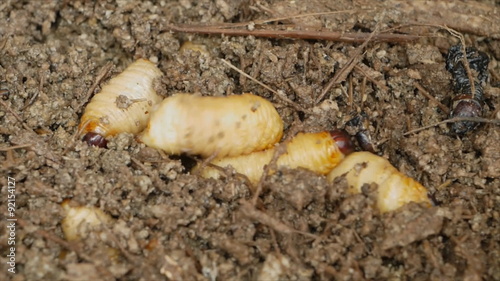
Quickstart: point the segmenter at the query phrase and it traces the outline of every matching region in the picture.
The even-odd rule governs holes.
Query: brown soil
[[[447,123],[407,135],[403,133],[447,119],[446,113],[416,89],[415,82],[447,107],[453,95],[450,75],[445,69],[444,58],[448,48],[459,40],[437,27],[415,27],[410,31],[426,35],[412,43],[368,43],[358,64],[340,84],[335,84],[322,102],[316,105],[315,99],[361,44],[322,41],[199,35],[167,32],[167,24],[240,22],[309,13],[344,10],[336,14],[283,19],[278,23],[316,30],[322,27],[350,32],[380,30],[412,22],[464,26],[465,41],[490,55],[490,86],[485,89],[485,118],[500,119],[500,37],[499,8],[494,0],[456,4],[427,13],[398,1],[377,1],[377,6],[369,6],[374,1],[223,1],[109,1],[5,1],[0,4],[0,88],[5,89],[0,110],[1,183],[0,280],[385,280],[500,280],[500,125],[483,124],[476,130],[460,138],[451,134]],[[426,186],[438,205],[430,209],[412,203],[397,211],[381,215],[373,206],[371,194],[346,195],[341,184],[329,184],[324,177],[302,170],[282,170],[266,179],[257,206],[249,204],[254,188],[241,178],[230,174],[222,180],[203,179],[188,172],[189,161],[161,153],[136,142],[132,135],[121,134],[109,141],[108,149],[90,147],[74,137],[90,88],[107,62],[115,66],[99,85],[140,57],[156,59],[165,75],[159,88],[164,97],[179,91],[206,95],[251,92],[273,101],[285,123],[285,137],[294,130],[313,131],[341,128],[361,108],[369,115],[370,130],[379,154],[387,157],[394,166]],[[69,197],[74,204],[98,207],[115,219],[114,224],[82,241],[67,243],[60,228],[64,213],[61,203]],[[16,274],[7,271],[8,237],[4,216],[7,212],[7,176],[16,179]],[[275,95],[221,63],[221,57],[275,90],[282,90],[289,99],[316,114],[301,113]],[[178,51],[185,40],[208,46],[208,54]],[[420,13],[409,18],[407,12],[411,9]]]

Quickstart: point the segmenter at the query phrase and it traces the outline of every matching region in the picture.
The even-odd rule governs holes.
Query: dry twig
[[[254,78],[224,59],[221,59],[222,62],[242,75],[258,84],[273,93],[278,98],[291,106],[295,109],[299,111],[313,115],[315,113],[309,110],[304,108],[298,104],[289,99],[288,98],[284,93],[275,90],[263,83]]]
[[[0,151],[8,151],[18,149],[24,148],[28,148],[34,145],[32,144],[23,144],[19,145],[16,145],[8,147],[0,147]]]
[[[461,49],[463,56],[461,57],[462,63],[465,69],[470,83],[469,82],[471,89],[471,94],[473,100],[476,92],[475,89],[475,82],[474,84],[475,79],[474,79],[470,68],[468,59],[467,58],[466,46],[464,38],[462,34],[448,27],[444,26],[443,28],[449,32],[452,35],[456,37],[460,40],[461,44]]]
[[[156,173],[152,172],[150,168],[148,168],[137,159],[133,157],[130,157],[131,161],[136,165],[146,174],[151,178],[153,179],[153,181],[154,185],[162,190],[166,189],[166,185]]]
[[[100,83],[107,75],[110,71],[113,66],[112,62],[108,62],[100,71],[91,87],[89,88],[86,94],[82,99],[78,105],[74,108],[75,112],[79,112],[82,107],[86,104],[94,92],[94,91]]]
[[[278,232],[287,234],[291,234],[295,233],[310,237],[316,239],[317,237],[316,235],[309,233],[297,230],[285,224],[279,220],[271,216],[266,213],[255,208],[254,204],[244,200],[240,200],[240,210],[243,215],[249,218],[267,226],[273,229]]]
[[[433,124],[415,129],[407,132],[402,135],[404,136],[416,133],[442,124],[449,123],[460,122],[465,121],[469,121],[481,123],[489,123],[493,124],[500,125],[500,120],[496,119],[490,119],[478,117],[456,117],[448,119]]]
[[[360,46],[358,46],[343,68],[338,71],[325,87],[320,95],[316,100],[316,103],[319,103],[321,101],[331,88],[334,85],[346,79],[348,74],[349,74],[359,61],[361,59],[362,53],[367,44],[378,34],[378,24],[375,29],[366,39]]]
[[[434,103],[444,112],[448,115],[449,115],[450,111],[445,105],[440,102],[434,97],[425,90],[418,82],[414,82],[414,86],[419,90],[418,92]]]
[[[262,190],[264,182],[267,176],[273,169],[276,170],[277,166],[276,164],[280,156],[287,152],[286,144],[287,145],[289,141],[290,140],[286,140],[277,146],[275,150],[272,158],[270,162],[266,165],[265,165],[263,173],[257,185],[256,190],[253,196],[252,200],[252,204],[255,206]]]
[[[303,39],[322,40],[355,43],[360,43],[365,41],[373,35],[370,33],[354,33],[338,31],[321,31],[299,30],[290,30],[242,29],[238,29],[220,28],[216,26],[190,25],[167,25],[167,31],[203,34],[218,34],[232,36],[251,36],[284,39]],[[420,36],[401,34],[389,33],[387,34],[379,33],[372,37],[371,40],[377,42],[406,42],[413,41],[421,37]]]
[[[0,100],[0,104],[5,107],[6,110],[13,115],[18,122],[20,122],[23,127],[27,130],[33,133],[34,134],[36,134],[30,127],[26,125],[20,116],[8,105],[4,102],[5,101]]]

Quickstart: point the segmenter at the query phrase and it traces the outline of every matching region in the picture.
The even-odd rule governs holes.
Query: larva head
[[[91,146],[104,147],[102,148],[106,147],[107,143],[107,140],[101,135],[93,132],[89,132],[83,137],[83,141],[84,141],[89,145]]]
[[[330,135],[335,142],[339,149],[344,155],[348,155],[354,151],[354,146],[352,142],[349,134],[344,130],[338,129],[334,129],[336,130],[329,131]]]

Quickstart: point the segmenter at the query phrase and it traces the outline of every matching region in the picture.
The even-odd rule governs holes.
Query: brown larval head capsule
[[[83,141],[87,143],[87,144],[91,146],[95,146],[103,148],[105,148],[107,144],[107,140],[101,135],[97,133],[91,132],[89,132],[83,137]]]
[[[344,155],[348,155],[354,151],[354,146],[352,142],[349,134],[344,130],[338,129],[336,129],[329,132],[331,137],[336,143],[339,148],[339,149]]]

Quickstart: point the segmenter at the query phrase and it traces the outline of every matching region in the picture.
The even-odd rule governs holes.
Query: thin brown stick
[[[207,163],[207,165],[206,166],[217,170],[222,174],[223,174],[228,178],[230,174],[228,172],[229,168],[228,167],[224,167],[218,166],[212,163]],[[233,168],[234,176],[236,176],[242,178],[248,185],[252,190],[253,186],[253,185],[249,178],[244,174],[234,171],[234,169]]]
[[[387,86],[383,84],[376,80],[372,77],[361,67],[357,64],[354,68],[355,70],[360,72],[369,80],[379,88],[384,91],[388,91],[389,90]],[[366,67],[366,65],[362,65],[365,67]]]
[[[273,246],[275,250],[278,255],[281,255],[281,251],[278,243],[276,238],[276,234],[274,230],[272,228],[269,233],[270,233]]]
[[[459,39],[461,43],[461,49],[463,56],[461,57],[462,63],[467,73],[468,78],[470,83],[469,83],[471,87],[471,93],[472,99],[474,99],[475,93],[475,85],[473,76],[469,66],[469,62],[467,58],[466,48],[465,43],[464,36],[460,33],[459,32],[448,27],[444,27],[445,31],[446,30],[451,34]]]
[[[82,125],[78,126],[77,130],[74,132],[70,139],[69,143],[67,144],[65,149],[63,150],[62,155],[65,155],[73,148],[78,137],[81,137],[83,131],[87,124],[91,122],[90,118],[89,120],[88,118]]]
[[[94,91],[100,83],[107,75],[113,66],[112,62],[108,62],[100,71],[91,87],[89,88],[86,94],[82,99],[80,103],[74,108],[75,112],[79,112],[82,107],[86,104],[94,92]]]
[[[360,106],[360,110],[363,110],[364,106],[364,103],[367,99],[366,86],[367,82],[367,78],[368,77],[364,76],[362,81],[361,88],[361,95]]]
[[[353,87],[354,87],[353,83],[353,79],[352,76],[350,76],[348,81],[349,85],[348,92],[348,104],[350,111],[352,111],[354,102],[354,92]]]
[[[363,12],[375,11],[372,9],[351,9],[347,10],[324,12],[308,13],[304,14],[300,14],[289,16],[276,17],[267,19],[249,21],[245,22],[231,23],[222,23],[214,25],[210,25],[210,27],[215,28],[226,28],[243,27],[247,27],[253,25],[260,25],[269,23],[295,19],[299,18],[308,17],[314,17],[331,15],[338,14],[353,14]],[[263,6],[261,6],[262,9],[269,10]]]
[[[327,31],[290,30],[272,30],[256,29],[252,30],[246,29],[236,29],[220,28],[212,26],[188,25],[167,25],[167,31],[190,33],[205,34],[218,34],[232,36],[251,36],[282,39],[286,38],[293,39],[305,39],[322,40],[355,43],[362,43],[368,38],[372,38],[372,41],[379,42],[408,42],[416,40],[421,37],[419,36],[402,34],[395,34],[391,33],[385,34],[378,34],[372,37],[371,33],[358,33]]]
[[[166,183],[163,181],[161,179],[158,175],[152,172],[151,169],[149,169],[137,159],[133,157],[130,157],[131,161],[136,165],[147,175],[151,178],[153,179],[153,184],[154,182],[155,186],[161,189],[165,188],[166,187]]]
[[[34,133],[34,131],[26,124],[24,122],[20,116],[4,102],[5,101],[0,100],[0,104],[5,107],[5,109],[11,113],[15,118],[18,122],[20,122],[23,127],[27,130]]]
[[[378,34],[379,27],[378,24],[373,32],[368,35],[371,35],[367,37],[361,45],[357,47],[353,55],[349,59],[345,65],[338,71],[325,87],[320,95],[316,100],[316,103],[319,103],[329,91],[333,85],[345,80],[347,76],[352,70],[359,61],[364,49],[371,40]]]
[[[22,145],[18,145],[7,147],[0,147],[0,151],[8,151],[18,149],[31,147],[34,145],[32,144],[20,144]]]
[[[489,72],[492,77],[492,81],[500,81],[500,74],[495,71],[492,70],[494,69],[490,69],[490,71]]]
[[[316,266],[316,270],[319,272],[335,278],[339,275],[337,270],[332,266],[326,263],[320,263]]]
[[[22,111],[33,104],[38,97],[42,92],[43,88],[43,84],[45,83],[45,76],[44,76],[42,71],[39,71],[40,79],[38,90],[32,97],[20,110]]]
[[[268,164],[264,167],[262,175],[256,187],[256,190],[253,196],[252,200],[252,204],[255,206],[262,190],[263,189],[263,185],[269,173],[273,168],[276,169],[276,163],[280,156],[287,152],[286,145],[287,145],[289,141],[285,139],[285,141],[278,145],[275,150],[271,160]]]
[[[298,104],[289,99],[288,98],[284,93],[275,90],[263,83],[254,78],[224,59],[221,59],[222,62],[242,75],[263,87],[273,93],[278,98],[291,106],[295,109],[299,111],[313,115],[315,114],[315,113],[308,109],[304,108]]]
[[[257,204],[257,201],[262,191],[263,185],[267,177],[272,169],[277,170],[277,162],[280,156],[286,153],[288,144],[291,140],[299,131],[303,129],[302,124],[298,118],[297,112],[295,113],[296,119],[294,123],[289,130],[289,134],[283,142],[276,146],[274,153],[270,162],[266,165],[264,167],[262,175],[256,187],[255,192],[251,201],[254,206]]]
[[[12,36],[12,34],[8,34],[6,35],[5,35],[3,39],[0,42],[0,51],[3,51],[8,42]]]
[[[81,252],[79,248],[75,246],[75,244],[70,243],[62,239],[57,236],[46,231],[44,230],[38,229],[33,232],[48,240],[50,240],[58,244],[67,249],[75,252],[79,257],[88,262],[92,262],[92,258],[82,253]],[[31,229],[34,227],[33,226],[23,219],[18,218],[17,223],[23,228],[27,229]]]
[[[2,162],[1,169],[5,169],[4,170],[14,167],[18,164],[19,160],[14,157],[13,150],[6,150],[6,159]]]
[[[465,121],[469,121],[481,123],[489,123],[493,124],[500,125],[500,120],[498,119],[490,119],[478,117],[456,117],[448,119],[433,124],[415,129],[407,132],[402,135],[404,136],[409,135],[415,133],[443,124],[448,123],[460,122]]]
[[[424,96],[432,102],[436,104],[440,109],[448,115],[450,112],[450,110],[445,105],[440,102],[423,88],[418,82],[414,82],[414,86],[419,90],[418,92]]]
[[[317,237],[317,235],[297,230],[285,224],[279,220],[271,216],[266,213],[255,208],[253,204],[249,202],[244,200],[240,200],[240,212],[245,216],[250,219],[254,220],[271,228],[278,232],[287,234],[291,234],[295,233],[314,238],[315,240]]]
[[[432,23],[443,25],[450,27],[465,33],[469,33],[490,38],[500,39],[500,17],[498,17],[500,10],[498,5],[490,4],[481,4],[475,1],[412,1],[390,0],[384,2],[383,7],[387,9],[394,9],[397,5],[397,10],[401,18],[400,22],[407,23],[414,21]]]
[[[208,157],[204,159],[201,160],[201,163],[197,164],[199,165],[199,168],[197,170],[193,171],[192,172],[193,175],[198,176],[200,175],[202,171],[206,168],[206,166],[214,160],[217,156],[219,154],[220,148],[217,149],[217,150]]]

